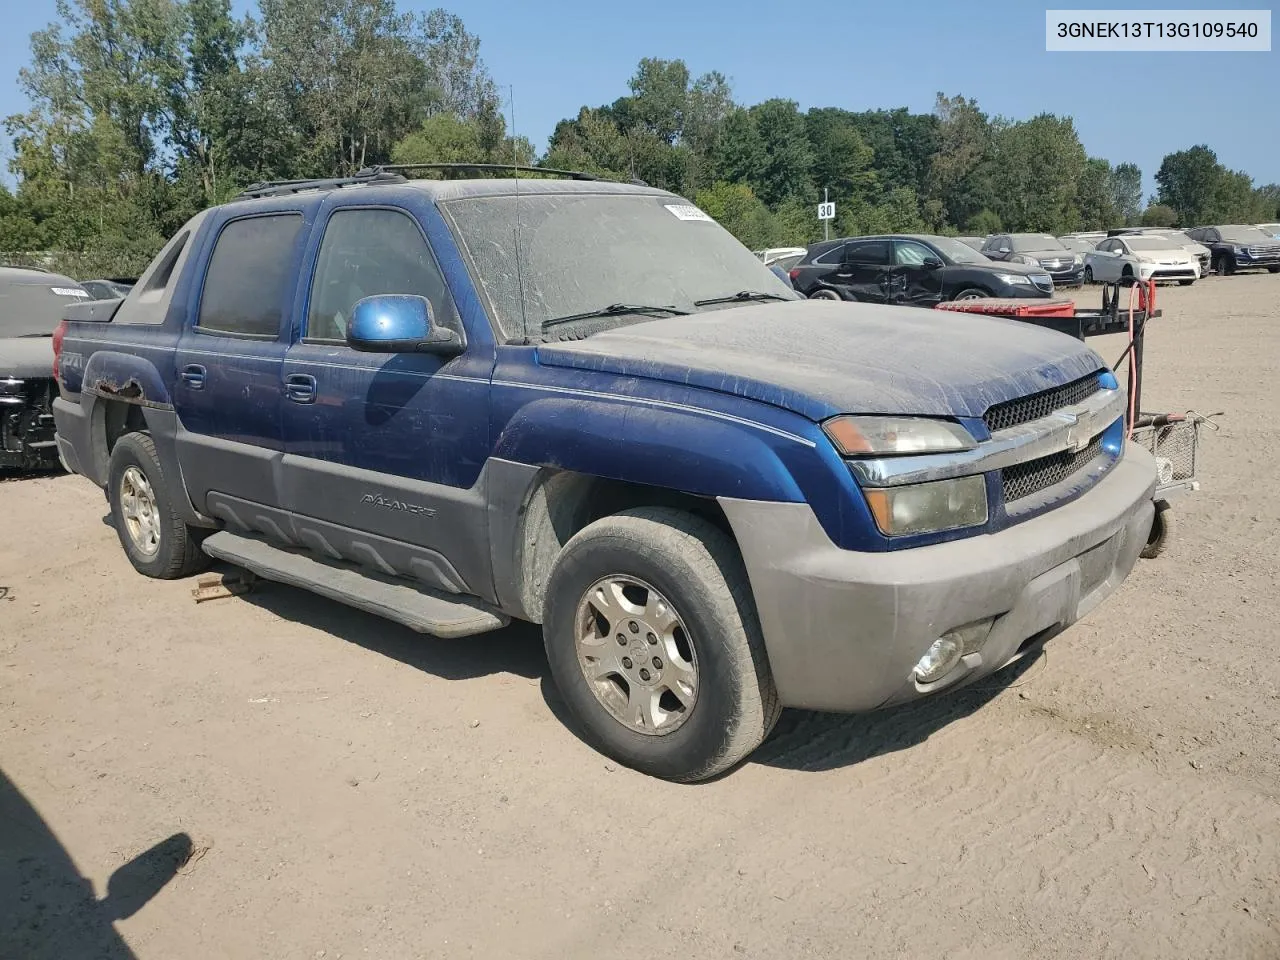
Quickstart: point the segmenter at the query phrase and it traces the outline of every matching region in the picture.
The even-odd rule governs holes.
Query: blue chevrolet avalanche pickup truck
[[[861,712],[959,687],[1023,657],[1099,603],[1131,570],[1151,530],[1156,473],[1151,456],[1124,440],[1124,394],[1099,357],[1077,340],[1016,322],[801,299],[724,230],[686,200],[646,186],[565,179],[406,180],[383,171],[350,181],[282,186],[199,213],[166,246],[124,300],[73,306],[56,337],[58,447],[68,466],[105,489],[123,549],[138,572],[155,577],[182,577],[213,556],[446,638],[477,634],[519,619],[542,624],[551,675],[586,737],[605,754],[656,776],[693,782],[727,769],[763,742],[783,706]]]

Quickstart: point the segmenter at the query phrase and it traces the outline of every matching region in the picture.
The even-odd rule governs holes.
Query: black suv
[[[815,244],[789,274],[794,288],[808,297],[931,307],[942,301],[991,297],[1044,298],[1052,296],[1054,285],[1046,271],[1016,263],[995,263],[955,238],[923,235],[892,235],[838,239]]]
[[[1280,272],[1280,240],[1257,227],[1240,225],[1225,225],[1190,229],[1185,231],[1188,236],[1210,249],[1212,269],[1222,275],[1232,274],[1239,270],[1264,268],[1273,273]]]
[[[1084,270],[1084,261],[1081,255],[1069,249],[1056,237],[1046,234],[1013,233],[993,235],[987,239],[981,252],[993,260],[1008,263],[1021,263],[1031,266],[1038,266],[1049,273],[1056,288],[1076,286],[1083,284]]]

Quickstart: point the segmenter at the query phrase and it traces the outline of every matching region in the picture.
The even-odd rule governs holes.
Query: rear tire
[[[545,603],[544,640],[552,676],[585,740],[605,755],[646,774],[681,782],[701,781],[728,770],[754,750],[770,732],[781,713],[745,568],[733,540],[711,523],[674,508],[636,508],[601,519],[581,530],[567,543],[551,571]]]
[[[209,559],[200,549],[200,542],[207,531],[189,527],[173,510],[171,495],[150,436],[142,431],[120,436],[111,452],[107,492],[113,524],[127,557],[138,572],[156,579],[177,579],[208,567]]]

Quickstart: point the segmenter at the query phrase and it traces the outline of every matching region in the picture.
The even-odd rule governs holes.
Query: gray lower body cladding
[[[1017,657],[1028,642],[1070,625],[1107,597],[1131,571],[1151,529],[1156,472],[1152,457],[1130,443],[1121,462],[1087,494],[1068,504],[1000,532],[900,552],[858,553],[832,545],[807,504],[720,500],[742,550],[752,586],[779,695],[787,706],[850,712],[870,710],[966,683],[995,671]],[[912,677],[916,662],[943,633],[988,618],[995,620],[985,644],[947,677],[923,690]]]

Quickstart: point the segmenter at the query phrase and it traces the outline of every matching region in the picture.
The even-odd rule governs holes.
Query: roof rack
[[[379,174],[387,172],[406,171],[435,171],[446,173],[478,172],[484,173],[529,172],[563,177],[576,180],[595,181],[603,179],[591,173],[531,166],[495,163],[451,163],[416,163],[376,165],[359,173]]]
[[[476,173],[505,174],[509,172],[524,172],[583,181],[606,181],[608,178],[583,171],[577,171],[526,165],[481,162],[473,163],[450,162],[452,163],[426,163],[382,164],[361,171],[356,175],[420,171],[434,171],[447,174],[472,172]],[[629,183],[639,186],[649,186],[642,180],[632,178]]]
[[[406,178],[399,174],[384,172],[382,168],[375,167],[361,170],[351,176],[331,178],[267,181],[251,184],[232,199],[238,201],[293,194],[313,190],[326,190],[373,183],[406,183]]]

